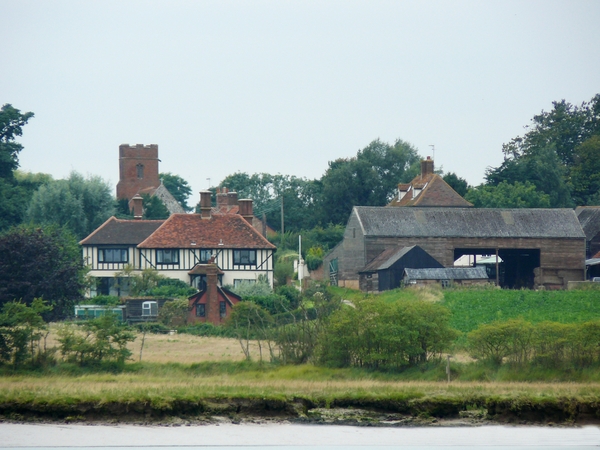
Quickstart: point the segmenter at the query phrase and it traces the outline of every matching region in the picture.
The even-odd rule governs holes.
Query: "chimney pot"
[[[133,205],[133,213],[134,219],[138,220],[142,219],[143,215],[143,198],[138,194],[136,194],[131,200],[131,201]]]

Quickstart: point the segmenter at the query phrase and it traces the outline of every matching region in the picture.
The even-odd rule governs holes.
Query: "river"
[[[442,448],[448,450],[463,448],[476,449],[488,449],[492,447],[496,450],[541,447],[545,449],[587,449],[600,446],[600,426],[574,427],[487,426],[473,427],[363,427],[319,425],[273,424],[221,424],[172,427],[158,426],[113,425],[39,424],[22,424],[0,423],[0,449],[57,449],[88,448],[117,450],[122,449],[147,448],[176,449],[254,449],[259,448],[329,450],[349,447],[364,449],[375,448],[380,450],[397,448],[426,450]]]

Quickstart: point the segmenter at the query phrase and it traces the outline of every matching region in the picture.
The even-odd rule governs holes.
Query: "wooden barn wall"
[[[362,269],[366,264],[365,255],[365,238],[362,231],[362,228],[355,213],[352,213],[348,222],[344,235],[341,252],[339,253],[338,262],[339,280],[357,280],[356,287],[358,289],[358,270]]]
[[[574,281],[583,280],[585,276],[585,240],[568,238],[560,239],[500,238],[481,239],[459,238],[368,238],[366,242],[366,251],[367,261],[372,259],[385,249],[397,245],[405,246],[418,245],[446,267],[451,267],[454,262],[454,252],[455,248],[474,249],[484,248],[495,249],[540,249],[540,272],[536,273],[536,284],[554,287],[566,287],[567,281]]]

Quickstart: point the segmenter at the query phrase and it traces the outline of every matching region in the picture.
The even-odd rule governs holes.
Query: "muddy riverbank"
[[[600,424],[600,401],[584,401],[566,398],[548,399],[515,398],[509,399],[483,398],[471,398],[466,401],[453,399],[412,399],[403,401],[341,398],[323,402],[297,397],[290,399],[264,398],[218,398],[195,401],[184,400],[156,401],[76,401],[66,398],[64,402],[25,401],[0,403],[0,420],[7,422],[117,423],[173,425],[224,423],[276,423],[280,422],[314,424],[329,424],[371,426],[429,426],[452,425],[471,426],[493,424],[585,425],[590,424]]]

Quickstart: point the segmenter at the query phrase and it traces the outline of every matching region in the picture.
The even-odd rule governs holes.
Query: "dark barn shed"
[[[498,267],[496,283],[505,288],[535,288],[542,287],[554,289],[566,288],[569,281],[583,281],[585,274],[585,236],[575,212],[571,209],[504,209],[421,207],[354,207],[345,230],[343,241],[324,258],[325,269],[335,267],[337,284],[355,289],[359,289],[359,271],[384,251],[391,248],[418,245],[445,267],[453,267],[456,260],[463,255],[497,255],[502,262],[502,267]]]
[[[359,271],[360,281],[360,290],[367,292],[373,292],[382,291],[399,288],[406,268],[443,268],[443,265],[436,260],[419,246],[414,245],[410,247],[393,247],[384,251],[363,268]]]

